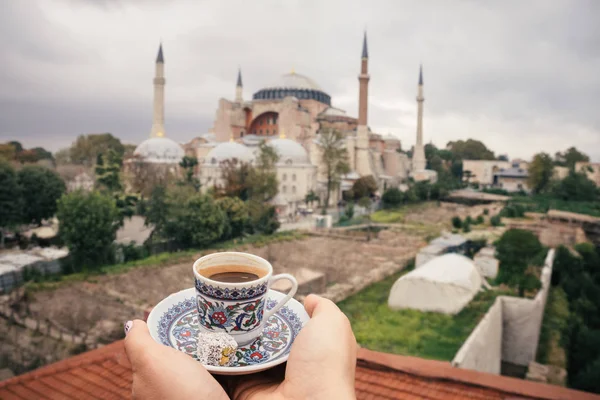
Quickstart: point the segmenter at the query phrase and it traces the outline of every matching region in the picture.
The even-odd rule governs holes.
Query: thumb
[[[125,326],[126,333],[125,344],[125,351],[133,367],[140,364],[143,357],[155,346],[162,346],[151,337],[147,324],[141,320],[136,320],[132,321],[128,321]]]

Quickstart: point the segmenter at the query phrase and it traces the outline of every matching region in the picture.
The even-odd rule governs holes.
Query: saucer
[[[310,319],[304,308],[299,302],[292,298],[264,324],[263,334],[252,342],[237,349],[232,366],[216,366],[204,365],[207,370],[213,374],[230,375],[251,374],[271,368],[286,361],[294,341],[301,329]],[[190,288],[170,295],[153,308],[148,317],[147,322],[151,335],[155,341],[164,345],[170,346],[191,356],[197,360],[196,352],[197,348],[196,338],[200,329],[198,321],[198,315],[195,288]],[[274,290],[268,290],[266,305],[267,310],[273,308],[285,295]]]

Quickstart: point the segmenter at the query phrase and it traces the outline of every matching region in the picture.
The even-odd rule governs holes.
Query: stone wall
[[[501,362],[507,362],[515,365],[526,366],[535,359],[544,312],[549,289],[554,258],[554,248],[548,252],[542,271],[541,281],[542,287],[533,299],[504,296],[499,296],[493,305],[473,331],[459,350],[452,362],[455,367],[478,370],[484,372],[499,374]]]
[[[502,298],[497,298],[492,306],[464,343],[457,353],[452,361],[452,365],[456,367],[494,374],[500,374],[502,351]]]

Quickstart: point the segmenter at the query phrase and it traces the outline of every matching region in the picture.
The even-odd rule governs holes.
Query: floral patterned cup
[[[291,274],[280,274],[273,276],[273,269],[271,264],[262,258],[251,254],[236,252],[222,252],[208,255],[200,258],[193,264],[199,324],[203,330],[211,332],[225,332],[231,335],[240,346],[251,342],[261,334],[265,322],[290,299],[295,295],[298,285],[296,280]],[[198,271],[204,268],[213,267],[221,265],[236,265],[247,266],[262,270],[265,274],[260,278],[252,281],[237,283],[231,283],[216,281],[201,275]],[[265,312],[265,303],[267,299],[269,288],[274,281],[287,279],[291,282],[292,287],[288,294],[273,308]]]

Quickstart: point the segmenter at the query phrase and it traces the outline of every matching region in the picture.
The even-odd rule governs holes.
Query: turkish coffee
[[[250,282],[261,278],[268,274],[266,270],[258,267],[239,265],[220,265],[216,266],[212,266],[200,268],[197,270],[200,275],[212,280],[225,283],[241,283]]]

